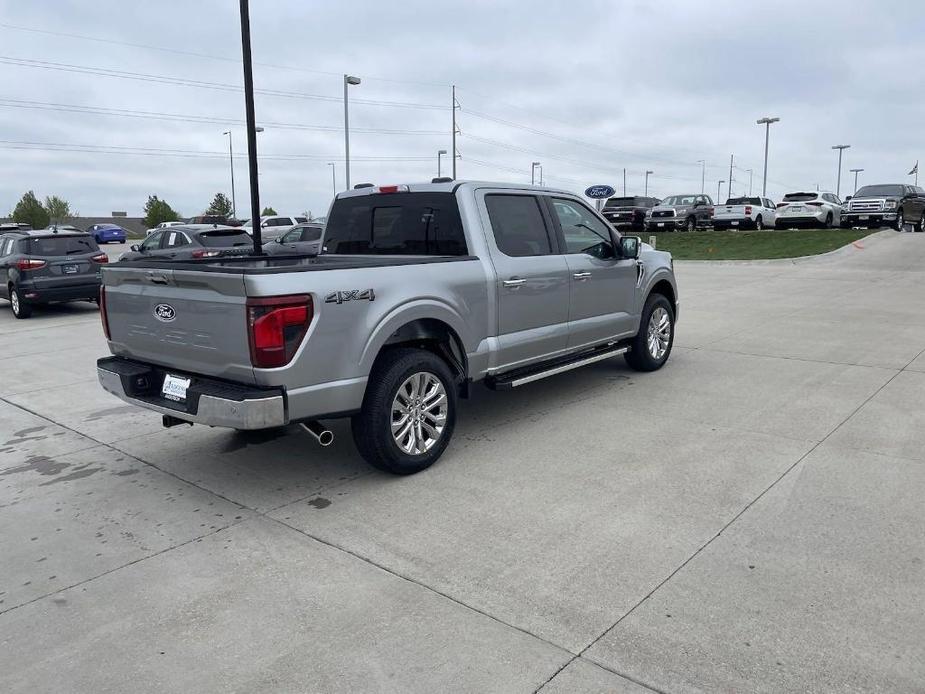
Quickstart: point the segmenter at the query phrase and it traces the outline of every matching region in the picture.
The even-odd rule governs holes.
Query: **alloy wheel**
[[[896,223],[896,227],[897,231],[904,231],[904,227],[905,223],[903,211],[899,210],[897,214]]]
[[[446,425],[448,402],[447,393],[441,380],[431,372],[418,372],[407,378],[398,389],[392,403],[391,412],[391,433],[396,444],[405,454],[418,455],[426,453],[441,439]]]
[[[14,315],[18,315],[20,312],[20,301],[18,293],[14,288],[10,294],[11,307]]]
[[[671,323],[669,315],[666,309],[659,306],[651,314],[647,329],[647,345],[650,356],[655,360],[659,360],[663,358],[668,349],[671,337]]]

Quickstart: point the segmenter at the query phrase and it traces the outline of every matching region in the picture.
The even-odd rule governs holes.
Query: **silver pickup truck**
[[[414,473],[431,465],[446,449],[454,430],[458,401],[479,380],[494,389],[519,387],[536,380],[621,354],[634,370],[655,371],[670,357],[678,311],[678,294],[670,255],[640,243],[637,237],[621,236],[583,199],[564,191],[508,184],[446,181],[412,185],[369,187],[340,193],[331,206],[321,255],[278,255],[174,261],[140,260],[105,267],[101,296],[102,320],[113,356],[98,360],[98,375],[103,388],[127,402],[161,413],[166,426],[192,422],[248,431],[299,423],[325,446],[334,436],[318,421],[351,416],[353,438],[360,453],[374,466],[398,474]]]

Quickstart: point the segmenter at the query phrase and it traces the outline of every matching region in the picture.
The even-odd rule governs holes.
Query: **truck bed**
[[[123,267],[139,269],[183,270],[232,274],[257,275],[297,272],[309,272],[346,269],[360,269],[453,262],[478,261],[477,256],[338,255],[321,255],[317,256],[299,255],[286,256],[282,255],[272,256],[266,255],[237,257],[172,260],[166,259],[147,259],[122,262],[112,266],[114,270]]]

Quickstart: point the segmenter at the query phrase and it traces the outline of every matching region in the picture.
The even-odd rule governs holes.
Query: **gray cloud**
[[[747,188],[749,167],[759,188],[764,138],[755,118],[774,114],[783,120],[773,126],[768,190],[775,198],[790,188],[835,187],[836,160],[831,144],[848,143],[842,189],[851,188],[846,169],[863,166],[862,181],[899,181],[921,155],[925,45],[919,39],[921,24],[907,2],[680,2],[482,2],[318,3],[254,0],[251,11],[257,88],[333,97],[333,101],[258,94],[257,121],[336,128],[326,132],[268,127],[259,137],[261,201],[281,211],[325,213],[332,191],[329,161],[336,161],[338,184],[343,187],[342,73],[361,75],[364,84],[351,89],[351,123],[355,128],[438,131],[441,135],[352,133],[353,181],[395,182],[425,180],[436,174],[436,150],[450,148],[450,84],[459,84],[460,178],[529,180],[531,161],[542,160],[547,183],[576,190],[601,181],[620,187],[625,166],[630,192],[642,191],[642,171],[653,169],[649,192],[659,195],[700,188],[700,159],[707,160],[707,191],[716,194],[716,179],[727,178],[730,152],[737,156],[735,193]],[[85,215],[118,209],[138,214],[148,194],[157,193],[187,215],[201,212],[216,191],[230,192],[223,123],[181,122],[13,107],[12,99],[243,120],[242,93],[0,64],[0,140],[180,150],[217,156],[182,156],[34,151],[1,147],[0,211],[7,212],[26,189],[63,196]],[[229,1],[141,4],[57,2],[6,5],[0,23],[107,39],[94,41],[0,27],[2,56],[235,85],[242,84],[237,3]],[[235,162],[239,216],[247,216],[246,161]],[[223,60],[120,45],[119,41],[220,56]],[[441,105],[443,109],[418,109],[362,104],[361,100]],[[244,153],[244,127],[234,125],[236,151]],[[422,161],[376,161],[372,158],[411,157]]]

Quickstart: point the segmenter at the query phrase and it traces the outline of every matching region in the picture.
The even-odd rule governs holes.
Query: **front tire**
[[[918,223],[915,225],[914,230],[917,232],[921,232],[925,231],[925,209],[923,209],[922,215]]]
[[[902,209],[898,210],[895,225],[895,230],[900,232],[904,231],[905,221],[904,214]]]
[[[685,226],[685,230],[690,233],[696,231],[696,221],[694,217],[689,217],[686,221]]]
[[[351,421],[352,435],[358,450],[366,461],[380,470],[401,475],[414,474],[427,468],[439,459],[447,447],[454,431],[458,396],[453,375],[445,362],[433,353],[421,349],[395,348],[379,356],[370,376],[361,411]]]
[[[763,220],[761,215],[759,215],[756,219],[755,225],[756,231],[760,231],[764,230],[764,225]]]
[[[20,319],[24,319],[29,318],[32,314],[32,306],[26,302],[21,296],[17,287],[11,285],[9,289],[10,302],[12,312],[15,318]]]
[[[629,352],[624,355],[625,361],[634,370],[648,372],[660,369],[667,361],[670,355],[674,338],[675,313],[671,303],[663,294],[653,293],[646,300],[639,331],[633,340]]]
[[[833,223],[834,219],[833,215],[830,211],[826,217],[824,224],[824,229],[830,229],[833,227]]]

